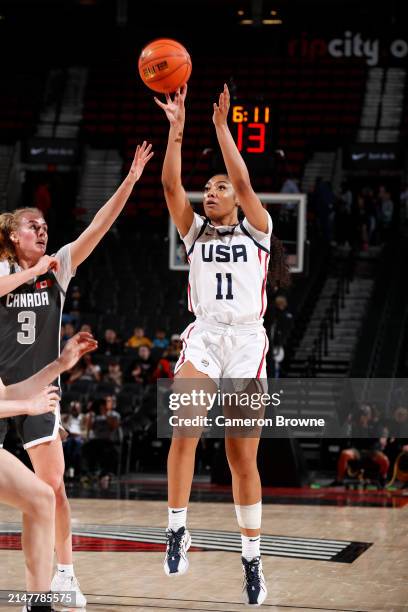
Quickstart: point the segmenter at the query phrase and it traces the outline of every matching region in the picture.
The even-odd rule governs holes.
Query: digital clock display
[[[232,105],[231,114],[231,118],[233,126],[233,135],[239,151],[243,154],[253,155],[272,154],[273,151],[271,133],[271,111],[270,106],[262,104],[236,104]]]

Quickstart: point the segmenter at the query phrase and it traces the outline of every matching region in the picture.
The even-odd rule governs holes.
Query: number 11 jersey
[[[234,226],[214,226],[205,219],[194,213],[193,223],[187,234],[182,238],[185,245],[190,266],[188,289],[188,308],[197,318],[210,323],[219,323],[231,325],[245,325],[262,321],[266,308],[266,287],[272,228],[272,219],[268,213],[268,232],[264,233],[252,227],[246,219]]]

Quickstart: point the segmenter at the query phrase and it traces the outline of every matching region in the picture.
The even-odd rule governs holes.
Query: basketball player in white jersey
[[[0,447],[0,502],[17,508],[23,512],[22,545],[25,557],[26,587],[28,593],[50,593],[51,580],[54,551],[54,531],[49,527],[54,524],[55,496],[52,488],[39,478],[12,454]],[[7,386],[0,380],[0,418],[26,414],[39,415],[56,410],[59,399],[58,387],[48,385],[64,371],[70,369],[84,354],[97,348],[97,343],[90,334],[81,331],[67,342],[60,357],[26,380]],[[43,606],[34,608],[40,612],[52,611],[52,605],[45,602]],[[31,610],[28,605],[24,610]]]
[[[190,265],[188,292],[189,308],[197,318],[182,334],[183,349],[175,369],[177,379],[202,379],[204,384],[223,378],[257,379],[266,377],[265,359],[269,342],[262,322],[266,306],[266,286],[272,227],[272,220],[252,188],[248,171],[229,130],[227,120],[230,102],[229,92],[226,85],[213,109],[213,121],[227,172],[211,177],[205,186],[203,199],[205,218],[194,213],[181,182],[181,150],[185,118],[184,103],[188,87],[177,92],[173,100],[166,95],[166,104],[155,98],[156,103],[164,110],[170,123],[168,142],[162,173],[162,182],[169,212],[185,244]],[[229,437],[225,439],[228,462],[231,470],[235,508],[242,539],[242,561],[244,577],[243,598],[248,605],[261,605],[267,596],[260,555],[261,485],[256,461],[259,439],[255,437]],[[187,509],[194,469],[195,452],[198,438],[173,437],[168,459],[169,519],[167,534],[167,550],[164,566],[165,574],[172,576],[184,574],[188,567],[187,551],[192,541],[186,527]],[[238,208],[244,212],[244,221],[238,222]]]

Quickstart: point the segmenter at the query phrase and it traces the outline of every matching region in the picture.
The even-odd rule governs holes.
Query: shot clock
[[[276,135],[275,122],[275,114],[269,104],[260,102],[240,102],[234,101],[231,106],[230,117],[230,124],[232,133],[238,149],[245,160],[249,168],[259,171],[270,171],[273,167],[276,147],[275,142]]]

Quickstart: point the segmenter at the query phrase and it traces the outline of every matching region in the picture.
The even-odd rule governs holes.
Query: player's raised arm
[[[25,400],[40,392],[64,371],[71,368],[85,353],[95,350],[97,348],[97,344],[92,335],[86,332],[79,332],[67,342],[60,356],[41,370],[29,378],[18,383],[9,385],[1,388],[0,397],[5,400]],[[51,388],[57,390],[57,387]]]
[[[140,178],[147,163],[153,155],[151,151],[151,144],[148,145],[145,140],[142,145],[137,146],[133,162],[128,174],[117,190],[98,212],[86,230],[70,245],[71,253],[72,267],[75,268],[80,264],[89,256],[100,241],[108,231],[123,209],[127,201],[131,194],[135,184]]]
[[[268,219],[267,214],[255,192],[252,187],[248,171],[245,163],[236,145],[229,129],[227,120],[230,104],[230,96],[226,83],[222,93],[220,94],[218,104],[213,103],[213,121],[215,126],[217,138],[219,143],[228,175],[245,216],[251,225],[259,231],[267,233],[268,229]]]
[[[166,202],[172,219],[182,236],[185,236],[189,230],[193,222],[193,211],[182,184],[181,175],[181,155],[182,143],[185,121],[185,100],[187,92],[187,84],[182,89],[177,91],[173,100],[167,93],[166,98],[166,103],[162,102],[155,97],[154,99],[158,106],[164,110],[169,121],[170,125],[167,147],[162,172],[162,181]]]

